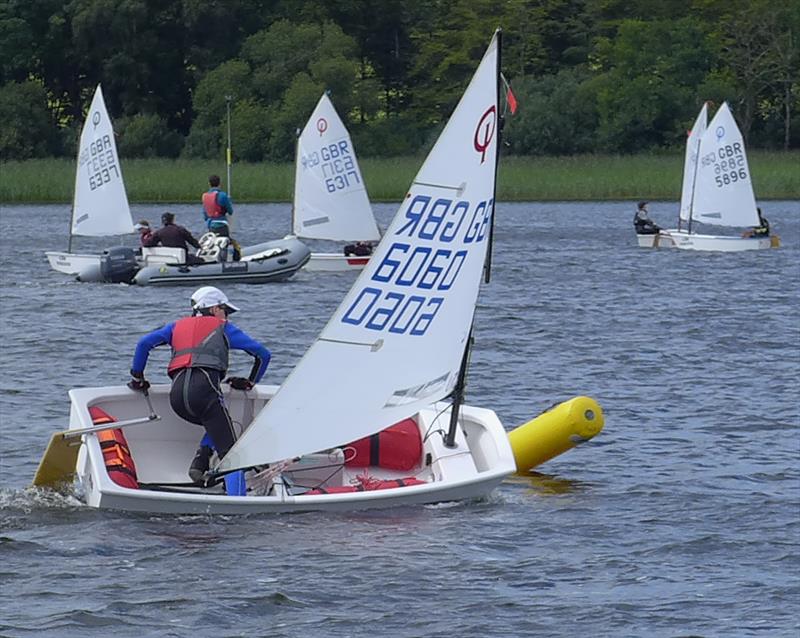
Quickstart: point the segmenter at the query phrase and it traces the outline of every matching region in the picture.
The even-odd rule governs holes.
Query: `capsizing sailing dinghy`
[[[45,253],[52,268],[62,273],[75,275],[91,266],[99,266],[101,255],[72,253],[72,236],[112,236],[133,233],[134,229],[114,136],[113,126],[107,112],[101,88],[98,83],[82,131],[79,144],[68,248],[67,252],[49,251]]]
[[[326,92],[321,97],[297,140],[295,180],[292,215],[292,234],[301,239],[328,240],[340,242],[356,242],[366,246],[376,243],[380,238],[350,135]],[[339,253],[312,252],[305,270],[338,271],[362,269],[370,257],[352,254],[348,255],[343,251]]]
[[[710,124],[706,126],[708,106],[704,104],[687,139],[686,153],[678,224],[678,228],[661,231],[654,235],[637,234],[640,247],[675,247],[686,250],[733,252],[779,247],[780,241],[777,236],[714,235],[697,233],[692,227],[693,221],[732,228],[757,227],[760,223],[743,139],[726,101],[718,110]]]
[[[583,396],[551,409],[508,435],[493,410],[463,405],[475,310],[482,278],[489,276],[500,124],[498,116],[501,33],[497,31],[458,106],[420,170],[377,249],[324,329],[280,387],[260,385],[249,391],[225,389],[233,421],[245,427],[237,442],[212,472],[212,478],[244,470],[247,489],[242,495],[224,494],[220,483],[209,488],[188,485],[188,469],[200,436],[199,428],[178,418],[169,408],[168,385],[153,386],[148,399],[160,417],[143,417],[145,399],[125,386],[71,389],[70,431],[53,434],[54,459],[45,454],[33,484],[50,486],[72,473],[51,470],[70,465],[68,439],[80,446],[75,469],[87,503],[93,507],[168,513],[230,513],[360,509],[486,497],[505,477],[543,461],[597,434],[604,423],[599,405]],[[403,451],[381,454],[381,435],[391,430]],[[121,422],[121,434],[109,437],[114,421]],[[94,422],[104,429],[102,442],[91,428]]]

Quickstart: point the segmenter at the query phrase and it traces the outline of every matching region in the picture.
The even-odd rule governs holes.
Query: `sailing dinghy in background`
[[[678,226],[677,230],[662,230],[657,234],[637,234],[638,246],[645,247],[660,247],[675,246],[670,233],[679,231],[684,223],[688,223],[690,219],[693,200],[696,176],[696,168],[699,151],[700,140],[707,128],[707,103],[704,104],[687,136],[680,203],[679,210]]]
[[[101,255],[72,253],[72,240],[74,235],[95,237],[122,235],[134,232],[134,228],[116,146],[112,124],[107,112],[100,84],[95,91],[80,137],[68,247],[67,252],[50,251],[45,253],[52,268],[62,273],[75,275],[94,265],[99,267]]]
[[[714,235],[697,233],[692,227],[694,222],[733,228],[758,227],[760,223],[743,138],[726,101],[718,110],[710,124],[706,127],[707,109],[704,105],[687,140],[687,144],[678,228],[662,231],[655,235],[637,235],[640,247],[675,247],[686,250],[733,252],[779,247],[780,241],[777,236]]]
[[[213,470],[212,477],[245,471],[247,490],[241,495],[226,495],[220,482],[212,487],[189,486],[187,472],[199,439],[198,428],[178,418],[169,408],[169,386],[154,386],[145,398],[124,386],[72,389],[70,430],[54,434],[33,484],[50,487],[77,474],[87,503],[92,507],[167,513],[228,513],[363,509],[484,497],[514,471],[523,471],[597,434],[604,423],[599,405],[587,397],[574,397],[508,434],[492,409],[462,405],[477,300],[482,280],[489,272],[499,140],[498,87],[501,35],[498,30],[453,115],[420,170],[376,251],[316,340],[280,387],[261,385],[250,391],[225,390],[233,421],[246,427],[236,444]],[[108,440],[116,419],[125,436],[114,444],[124,453],[105,456],[98,434]],[[141,418],[147,398],[151,416]]]
[[[292,216],[292,233],[300,239],[329,240],[340,242],[359,242],[370,244],[379,241],[380,237],[350,136],[327,94],[323,93],[297,141],[295,180]],[[362,269],[370,257],[312,251],[310,260],[305,266],[306,270],[337,271]]]

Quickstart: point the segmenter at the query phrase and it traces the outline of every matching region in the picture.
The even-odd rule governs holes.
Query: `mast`
[[[232,156],[231,135],[231,107],[232,95],[226,95],[225,98],[226,102],[227,120],[227,147],[226,151],[227,177],[226,188],[229,196],[232,196],[231,173]]]
[[[472,325],[471,325],[464,352],[456,384],[451,394],[452,402],[450,421],[448,431],[444,440],[444,445],[450,448],[455,447],[455,440],[457,428],[459,411],[464,400],[464,392],[466,384],[466,376],[469,365],[469,363],[473,341],[473,332],[474,320]]]
[[[696,187],[696,181],[700,160],[700,150],[703,138],[705,137],[705,130],[698,140],[697,145],[697,149],[694,165],[694,170],[692,180],[692,186],[689,210],[688,231],[686,232],[691,233],[691,226],[693,215],[693,205]],[[678,227],[680,230],[680,214],[679,217],[679,223]],[[704,109],[708,102],[704,102]]]
[[[495,103],[497,106],[497,147],[495,155],[494,180],[494,189],[492,201],[492,209],[489,227],[487,251],[484,269],[484,279],[485,283],[489,283],[491,275],[491,268],[493,248],[493,240],[496,194],[497,176],[504,118],[499,113],[502,52],[502,30],[497,28],[497,58],[496,81],[496,96]]]
[[[296,199],[297,201],[296,193],[298,178],[298,162],[300,161],[299,152],[300,151],[299,142],[302,133],[302,129],[298,127],[295,132],[295,165],[294,190],[292,200],[290,225],[292,235],[299,237],[299,235],[295,235],[296,205]]]
[[[691,234],[692,221],[693,215],[693,205],[695,194],[696,181],[698,169],[700,161],[700,150],[702,145],[702,141],[705,137],[705,132],[700,137],[697,144],[697,151],[694,166],[694,170],[692,180],[692,187],[689,210],[689,215],[687,232]],[[679,215],[679,230],[680,228],[680,213]]]
[[[444,442],[446,447],[454,447],[460,409],[464,400],[467,374],[473,344],[474,316],[466,342],[457,380],[451,395],[452,399],[451,413],[449,427]],[[500,80],[501,58],[502,30],[497,29],[497,51],[496,92],[495,103],[498,108],[497,137],[496,141],[497,145],[495,156],[494,177],[492,207],[489,229],[487,251],[484,267],[484,281],[489,284],[491,271],[491,264],[497,177],[501,144],[502,120],[499,112],[500,96]]]

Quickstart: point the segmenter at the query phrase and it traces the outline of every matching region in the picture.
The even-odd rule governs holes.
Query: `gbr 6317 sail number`
[[[466,201],[417,195],[407,206],[403,223],[394,234],[396,238],[375,268],[368,284],[361,289],[342,317],[342,323],[398,334],[424,335],[434,321],[448,294],[457,281],[470,252],[485,241],[488,224],[492,211],[492,200],[485,200],[472,205]]]

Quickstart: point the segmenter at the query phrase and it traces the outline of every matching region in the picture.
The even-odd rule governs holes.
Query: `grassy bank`
[[[501,201],[610,200],[622,199],[675,200],[679,198],[683,159],[683,155],[672,155],[541,157],[505,157],[501,162],[498,178],[498,197]],[[124,160],[123,169],[129,197],[132,202],[197,202],[210,173],[219,173],[225,181],[226,168],[223,162],[196,160]],[[69,203],[72,198],[75,164],[71,159],[0,163],[0,203]],[[237,163],[232,166],[232,195],[235,202],[291,201],[295,168],[290,164],[255,164]],[[800,199],[800,152],[753,152],[748,153],[757,199]],[[370,198],[374,201],[399,201],[422,163],[422,158],[404,157],[391,159],[364,159],[360,161]]]

